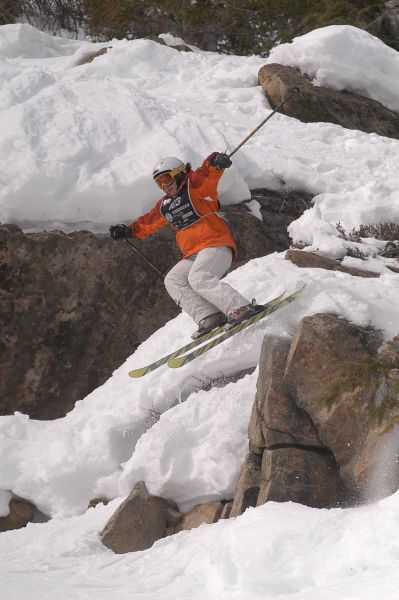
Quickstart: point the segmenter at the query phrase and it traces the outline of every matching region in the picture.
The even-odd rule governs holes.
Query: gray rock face
[[[260,360],[257,391],[249,426],[249,451],[241,472],[234,499],[232,515],[240,514],[249,506],[256,506],[268,501],[294,501],[316,507],[327,507],[350,504],[385,496],[399,489],[399,427],[387,432],[385,425],[370,420],[370,391],[366,379],[364,384],[358,383],[353,393],[337,386],[347,365],[367,365],[378,356],[394,361],[399,354],[398,337],[381,345],[380,333],[356,326],[335,315],[320,314],[302,319],[291,342],[272,336],[265,337]],[[380,376],[379,395],[373,402],[378,409],[385,397],[398,397],[399,381],[397,370],[393,369],[388,376]],[[393,405],[388,416],[399,422],[399,405]],[[336,390],[333,403],[325,403],[325,392],[330,389]]]
[[[293,87],[301,87],[301,93],[295,95],[282,107],[281,112],[289,116],[294,117],[305,123],[316,122],[328,122],[340,125],[346,128],[355,129],[369,133],[373,133],[392,138],[399,139],[399,115],[375,100],[346,91],[338,91],[328,88],[313,86],[309,77],[294,68],[277,64],[270,64],[261,68],[258,75],[260,83],[272,107],[277,106],[288,94]]]
[[[165,290],[162,279],[123,241],[113,241],[106,236],[82,231],[67,235],[60,232],[25,234],[15,225],[2,225],[0,229],[0,325],[2,334],[0,340],[0,414],[12,414],[16,409],[37,419],[51,419],[64,416],[76,402],[106,381],[113,371],[152,333],[178,314],[179,310]],[[286,226],[304,211],[310,198],[306,195],[257,190],[254,196],[261,206],[263,222],[251,214],[244,203],[223,208],[239,247],[239,259],[234,268],[252,258],[288,248],[290,242]],[[167,272],[180,258],[172,230],[165,227],[146,240],[132,240],[138,249],[163,272]]]

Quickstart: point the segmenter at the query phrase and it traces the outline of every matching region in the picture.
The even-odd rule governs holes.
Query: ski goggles
[[[174,178],[171,173],[167,172],[169,173],[164,173],[155,178],[155,181],[159,187],[163,190],[173,184]]]

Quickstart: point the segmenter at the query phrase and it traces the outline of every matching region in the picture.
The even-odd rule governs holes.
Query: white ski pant
[[[193,318],[197,324],[204,318],[219,311],[227,315],[230,310],[249,304],[248,300],[228,284],[220,281],[221,277],[226,273],[232,262],[232,250],[228,247],[221,246],[206,248],[191,256],[180,261],[167,274],[164,281],[167,292],[180,307]]]

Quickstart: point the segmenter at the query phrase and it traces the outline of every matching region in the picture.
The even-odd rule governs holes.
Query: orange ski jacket
[[[198,169],[189,172],[180,187],[176,196],[172,197],[163,196],[151,210],[134,221],[130,226],[133,236],[141,239],[145,238],[161,227],[169,225],[176,231],[176,241],[185,259],[188,257],[207,247],[223,246],[230,247],[235,259],[237,252],[235,242],[225,221],[218,213],[220,206],[218,199],[217,188],[219,180],[224,172],[209,164],[212,154],[204,160],[203,164]]]

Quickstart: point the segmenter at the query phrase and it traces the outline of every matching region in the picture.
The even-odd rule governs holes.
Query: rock
[[[375,354],[380,342],[380,337],[377,332],[369,331],[351,324],[335,315],[319,314],[312,317],[306,317],[300,322],[293,340],[287,360],[285,380],[295,395],[295,403],[308,414],[316,428],[321,442],[332,451],[339,466],[341,476],[351,490],[357,487],[354,472],[356,457],[366,438],[368,429],[366,413],[367,408],[365,403],[355,404],[352,400],[352,394],[346,393],[339,397],[333,407],[329,408],[322,400],[326,390],[339,377],[343,367],[351,363],[358,363]]]
[[[193,51],[190,47],[185,44],[173,43],[166,43],[166,41],[162,38],[155,35],[151,35],[146,37],[146,39],[148,39],[157,43],[161,45],[164,45],[183,52],[191,52]]]
[[[98,497],[91,500],[90,500],[88,504],[88,508],[93,508],[97,506],[98,504],[102,504],[105,506],[109,503],[109,499],[104,497]]]
[[[0,532],[8,531],[25,527],[30,522],[31,522],[34,516],[34,511],[35,507],[28,501],[12,498],[9,505],[10,513],[6,516],[0,518]]]
[[[370,390],[367,380],[351,392],[339,384],[346,368],[355,374],[357,365],[367,365],[379,355],[394,362],[399,354],[399,336],[381,346],[381,332],[356,326],[335,315],[321,314],[302,319],[291,342],[274,336],[265,336],[260,359],[256,396],[249,426],[250,451],[243,466],[234,498],[232,516],[239,514],[251,505],[258,505],[270,500],[299,502],[310,506],[323,507],[352,504],[390,494],[399,488],[399,442],[397,430],[387,431],[377,422],[370,422]],[[381,382],[376,407],[382,406],[385,399],[399,394],[399,375],[394,368]],[[389,413],[394,423],[399,422],[399,409],[393,403]],[[333,402],[327,402],[329,390],[333,390]]]
[[[149,495],[143,482],[138,482],[129,495],[118,508],[107,523],[100,535],[103,544],[118,554],[143,550],[150,548],[154,542],[164,536],[167,525],[167,518],[166,513],[168,505],[165,499]]]
[[[16,410],[36,419],[50,419],[62,417],[71,410],[76,402],[104,383],[114,370],[150,335],[179,313],[179,309],[167,294],[162,280],[125,242],[112,240],[107,236],[82,231],[66,235],[57,231],[25,235],[16,225],[2,225],[0,229],[0,323],[2,335],[0,341],[0,415],[13,414]],[[250,213],[245,203],[223,208],[238,244],[239,258],[233,269],[256,256],[288,248],[290,242],[287,230],[288,224],[305,210],[312,196],[258,189],[253,197],[259,202],[264,220],[259,220]],[[171,229],[164,228],[146,240],[133,240],[138,249],[165,273],[181,258]]]
[[[372,272],[356,268],[343,266],[339,261],[321,256],[316,253],[289,249],[285,255],[285,259],[289,260],[299,267],[306,268],[320,268],[347,273],[348,274],[359,277],[371,278],[379,277],[379,273]]]
[[[314,450],[304,447],[284,447],[273,450],[265,450],[262,463],[259,494],[257,500],[257,506],[261,505],[268,501],[284,502],[291,501],[318,508],[329,508],[339,505],[345,498],[344,487],[339,476],[337,465],[331,453]]]
[[[33,418],[50,419],[63,416],[72,409],[76,401],[104,383],[114,370],[153,332],[178,313],[178,308],[166,293],[161,278],[147,266],[126,243],[112,240],[105,236],[82,231],[67,235],[60,232],[25,234],[14,227],[0,226],[0,286],[1,292],[0,321],[2,333],[0,344],[0,414],[13,414],[15,410],[28,414]],[[165,271],[178,260],[178,252],[173,243],[174,234],[165,229],[142,251],[151,258],[153,254],[160,269]],[[144,244],[137,241],[136,245],[142,250]]]
[[[90,63],[97,57],[107,54],[108,50],[108,49],[112,49],[112,46],[108,46],[110,47],[105,47],[99,50],[85,55],[75,66],[79,66]]]
[[[235,517],[241,514],[249,507],[255,507],[257,504],[260,486],[262,458],[262,455],[249,452],[246,457],[237,485],[231,510],[229,516],[231,517]]]
[[[307,414],[295,402],[295,396],[286,382],[286,375],[285,371],[287,359],[290,348],[290,340],[274,336],[265,336],[259,362],[259,374],[257,382],[257,390],[254,404],[258,413],[258,421],[263,441],[262,448],[271,448],[276,446],[298,444],[306,446],[322,446],[316,428]],[[253,437],[255,428],[250,421],[249,430],[250,443],[255,443],[260,441]]]
[[[328,122],[337,124],[350,129],[355,129],[369,133],[376,133],[382,136],[399,139],[399,118],[398,114],[390,110],[377,101],[348,91],[339,91],[328,88],[313,85],[309,76],[292,67],[275,64],[269,64],[261,68],[258,75],[259,83],[262,87],[270,104],[274,108],[286,97],[291,89],[299,86],[302,92],[293,96],[280,110],[284,114],[296,118],[305,123],[318,122]]]
[[[168,526],[173,528],[177,526],[181,521],[184,515],[177,510],[176,510],[170,507],[168,507],[165,512],[165,514]]]
[[[216,522],[220,519],[224,505],[222,502],[210,502],[194,506],[191,510],[184,514],[182,520],[180,521],[175,529],[175,533],[185,530],[189,530],[198,527],[204,523],[211,524]]]
[[[228,501],[224,503],[221,515],[220,514],[220,519],[227,519],[230,517],[233,501]]]

